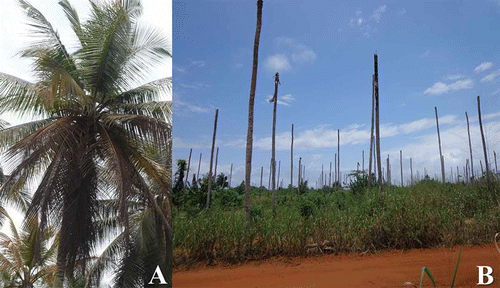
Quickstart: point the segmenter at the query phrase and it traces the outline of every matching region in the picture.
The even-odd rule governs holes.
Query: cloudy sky
[[[294,174],[297,178],[298,158],[302,157],[309,183],[315,187],[322,165],[327,172],[337,150],[337,129],[340,129],[341,170],[345,174],[361,165],[363,150],[367,169],[371,118],[371,85],[374,51],[378,53],[379,64],[381,147],[383,163],[389,154],[393,181],[400,184],[399,150],[403,150],[403,163],[405,182],[409,179],[409,157],[413,159],[413,173],[423,175],[425,169],[431,177],[440,174],[439,153],[436,130],[434,108],[438,108],[444,158],[448,178],[452,167],[455,174],[457,165],[462,173],[468,153],[465,111],[470,117],[475,170],[480,171],[479,159],[484,162],[477,119],[477,96],[481,95],[482,109],[489,156],[492,162],[494,150],[500,155],[500,37],[498,26],[500,19],[500,2],[487,0],[475,1],[434,1],[423,3],[419,1],[300,1],[268,0],[264,3],[255,109],[254,143],[252,184],[259,184],[261,165],[267,180],[271,153],[272,114],[273,106],[268,100],[274,92],[274,74],[280,71],[279,101],[277,119],[277,161],[281,161],[281,178],[287,186],[290,180],[290,153],[291,123],[295,126]],[[201,174],[207,174],[215,110],[219,108],[219,115],[216,146],[220,147],[218,171],[228,174],[233,163],[233,186],[242,182],[244,174],[245,150],[253,45],[256,21],[256,0],[220,1],[173,1],[174,73],[174,159],[188,159],[190,148],[193,149],[191,171],[197,171],[199,157],[202,152]]]
[[[34,79],[31,69],[31,60],[19,58],[18,52],[30,44],[30,29],[27,24],[27,20],[23,11],[16,0],[7,0],[2,2],[2,9],[0,9],[0,24],[2,28],[0,31],[0,71],[26,80],[33,81]],[[59,0],[28,0],[29,3],[39,10],[52,25],[59,35],[63,43],[70,53],[76,51],[77,44],[77,40],[62,9],[58,4]],[[140,21],[145,25],[155,27],[163,33],[167,39],[172,40],[172,11],[171,1],[155,0],[142,0],[143,12]],[[147,76],[147,81],[172,76],[172,62],[170,58],[163,62],[158,67]],[[77,11],[82,21],[87,20],[90,12],[90,2],[83,0],[70,0],[70,2]],[[32,119],[19,118],[16,115],[6,114],[0,116],[3,119],[14,125],[27,121]],[[171,95],[166,95],[164,99],[171,99]]]

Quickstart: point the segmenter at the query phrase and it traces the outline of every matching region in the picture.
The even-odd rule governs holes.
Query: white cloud
[[[374,18],[377,23],[380,21],[381,17],[382,14],[386,12],[387,7],[386,5],[382,5],[375,10],[373,15],[372,16],[373,20]]]
[[[500,69],[496,71],[487,75],[480,80],[481,83],[491,82],[498,76],[500,76]]]
[[[423,118],[409,123],[401,124],[399,127],[402,133],[403,133],[407,134],[426,129],[433,127],[436,125],[435,119],[433,118]],[[440,124],[449,124],[453,123],[456,119],[457,117],[454,115],[447,115],[443,117],[440,117],[439,120]]]
[[[428,94],[439,95],[444,93],[448,93],[449,91],[454,90],[471,89],[473,86],[473,80],[469,79],[464,79],[466,80],[459,80],[455,82],[450,84],[446,84],[442,82],[436,82],[432,87],[428,88],[424,91],[424,94]]]
[[[196,60],[198,61],[192,61],[191,64],[193,66],[202,67],[206,65],[206,62],[201,60]]]
[[[484,62],[482,63],[475,68],[474,71],[477,73],[479,73],[492,68],[493,66],[492,62]]]
[[[456,80],[461,79],[466,77],[466,75],[462,74],[455,74],[453,75],[449,75],[444,79],[447,80]]]
[[[174,66],[173,65],[173,70],[176,72],[185,73],[187,72],[185,68],[184,67]]]
[[[310,63],[314,62],[316,58],[316,53],[315,55],[314,51],[306,49],[307,50],[304,50],[299,53],[293,53],[292,56],[292,60],[295,62],[310,62]]]
[[[489,95],[495,95],[499,93],[500,93],[500,88],[496,90]]]
[[[176,98],[173,102],[174,110],[175,115],[182,114],[178,109],[185,109],[189,112],[201,113],[205,113],[209,111],[209,109],[204,107],[197,106],[192,104],[183,102],[177,99]]]
[[[291,69],[291,65],[288,60],[287,56],[283,54],[276,54],[271,56],[270,56],[266,59],[265,63],[265,67],[269,70],[274,72],[276,71],[280,72],[287,71]]]

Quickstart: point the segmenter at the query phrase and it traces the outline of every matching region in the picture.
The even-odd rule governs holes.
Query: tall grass
[[[273,256],[297,256],[316,253],[374,252],[386,249],[402,249],[440,247],[447,247],[455,245],[472,245],[488,243],[496,231],[500,230],[500,207],[497,200],[500,193],[498,182],[494,185],[493,194],[489,194],[485,183],[478,183],[474,186],[466,186],[462,184],[442,184],[435,181],[424,181],[409,187],[385,187],[383,196],[379,194],[378,189],[357,191],[309,190],[300,195],[296,195],[296,191],[280,190],[277,196],[277,217],[273,218],[271,192],[265,190],[261,194],[257,188],[252,190],[251,225],[244,226],[245,215],[242,206],[242,197],[237,194],[234,198],[236,202],[219,201],[217,197],[225,197],[234,191],[226,189],[214,192],[214,206],[209,210],[194,215],[184,212],[182,207],[174,212],[174,258],[176,264],[199,262],[213,263],[215,261],[232,263],[267,258]]]

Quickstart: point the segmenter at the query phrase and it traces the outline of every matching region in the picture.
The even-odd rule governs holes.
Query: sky
[[[413,164],[413,175],[422,177],[425,170],[433,179],[441,176],[434,106],[438,111],[442,146],[447,180],[456,179],[457,165],[461,176],[469,153],[465,113],[469,114],[475,174],[480,172],[479,160],[484,161],[478,119],[477,95],[481,96],[481,109],[490,165],[494,169],[494,152],[500,155],[500,14],[500,1],[334,1],[264,0],[255,101],[252,170],[252,185],[260,185],[260,170],[264,167],[264,185],[268,185],[271,145],[273,104],[268,101],[274,92],[274,73],[280,72],[276,132],[276,162],[281,161],[280,178],[285,188],[290,182],[290,157],[291,125],[294,124],[294,183],[297,183],[299,156],[306,170],[306,177],[311,187],[316,187],[322,168],[328,173],[337,151],[337,129],[340,130],[340,169],[345,176],[363,164],[362,153],[366,154],[364,168],[368,169],[371,117],[371,81],[374,70],[374,52],[378,54],[380,108],[381,156],[384,169],[389,155],[393,183],[400,184],[400,149],[403,155],[403,179],[406,186],[410,177],[410,157]],[[174,57],[173,61],[174,145],[173,153],[174,165],[179,158],[187,161],[192,148],[191,173],[197,172],[200,154],[202,158],[200,174],[208,174],[215,109],[219,109],[216,145],[219,149],[217,172],[229,173],[233,164],[232,186],[239,185],[245,176],[245,153],[253,48],[256,24],[256,0],[212,0],[208,1],[173,1],[173,16]]]

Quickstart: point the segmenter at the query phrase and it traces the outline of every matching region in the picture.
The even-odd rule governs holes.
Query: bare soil
[[[173,287],[215,287],[219,288],[248,287],[283,287],[308,288],[331,287],[402,287],[405,282],[411,282],[419,286],[422,267],[428,267],[436,280],[436,287],[450,287],[459,251],[462,248],[462,254],[457,277],[455,281],[455,287],[478,287],[478,266],[489,266],[493,268],[494,283],[485,287],[500,287],[500,255],[493,244],[483,246],[431,249],[417,249],[406,251],[389,251],[373,254],[326,255],[299,258],[277,258],[230,266],[201,267],[188,269],[175,269],[173,275]],[[431,280],[425,275],[424,287],[432,287]]]

